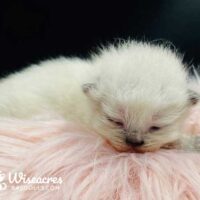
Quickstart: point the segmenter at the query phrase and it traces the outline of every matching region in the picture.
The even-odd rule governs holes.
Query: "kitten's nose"
[[[133,145],[131,146],[137,147],[141,146],[145,143],[144,142],[143,140],[139,140],[128,138],[126,138],[126,143],[129,145]]]

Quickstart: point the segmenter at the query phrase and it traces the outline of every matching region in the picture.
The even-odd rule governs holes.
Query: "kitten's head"
[[[95,106],[95,111],[96,117],[93,125],[99,133],[103,135],[117,150],[124,151],[134,149],[139,152],[152,151],[171,144],[175,144],[180,138],[181,131],[180,126],[185,117],[189,107],[196,99],[195,95],[187,90],[187,75],[181,60],[177,55],[170,50],[161,46],[156,46],[143,43],[138,43],[132,42],[118,47],[111,47],[105,50],[97,57],[93,59],[94,69],[94,73],[91,80],[83,85],[84,92]]]

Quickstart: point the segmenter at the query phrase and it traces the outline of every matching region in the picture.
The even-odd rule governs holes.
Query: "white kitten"
[[[190,139],[184,137],[181,129],[181,125],[187,114],[188,110],[192,104],[190,99],[197,100],[194,94],[188,91],[187,79],[188,75],[182,62],[182,58],[174,52],[163,46],[157,46],[152,44],[132,41],[116,46],[110,46],[102,50],[99,55],[93,55],[91,59],[83,60],[76,58],[60,58],[43,62],[38,65],[33,65],[26,69],[18,73],[13,74],[1,80],[0,85],[0,115],[22,118],[28,118],[46,111],[52,111],[63,115],[66,119],[81,123],[94,130],[105,138],[117,149],[121,151],[125,151],[134,148],[137,152],[150,151],[171,145],[189,147],[188,143]]]

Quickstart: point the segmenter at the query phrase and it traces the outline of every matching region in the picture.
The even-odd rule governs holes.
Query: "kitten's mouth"
[[[177,149],[177,143],[175,142],[171,142],[173,143],[168,143],[164,145],[160,146],[144,146],[146,145],[139,147],[131,147],[138,153],[153,152],[157,151],[161,149]]]
[[[154,147],[149,148],[139,147],[140,148],[136,147],[131,147],[123,148],[119,148],[113,147],[119,152],[125,152],[136,153],[140,153],[153,152],[157,151],[161,148],[157,147],[156,147],[152,148]]]
[[[117,151],[119,152],[123,152],[138,153],[154,152],[160,149],[160,147],[151,147],[153,146],[149,147],[141,146],[140,147],[131,145],[127,145],[126,143],[118,145],[113,145],[111,142],[107,141],[109,144],[110,145]]]
[[[134,148],[133,146],[133,150],[134,149],[136,153],[140,153],[153,152],[157,151],[161,148],[159,147],[144,147],[136,148],[138,147]]]
[[[177,149],[177,143],[175,142],[173,142],[161,145],[150,145],[141,143],[141,145],[137,144],[138,145],[130,144],[125,143],[127,142],[122,143],[114,144],[110,141],[108,139],[107,141],[116,151],[121,152],[143,153],[150,152],[155,152],[161,149]]]
[[[126,145],[130,146],[130,148],[134,151],[138,153],[153,152],[159,150],[160,148],[160,146],[148,146],[148,144],[146,144],[144,140],[135,140],[127,138],[126,139],[125,141]]]

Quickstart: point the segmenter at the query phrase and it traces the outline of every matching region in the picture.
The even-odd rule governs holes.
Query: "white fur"
[[[74,58],[61,58],[45,61],[9,76],[1,80],[0,85],[0,115],[5,116],[21,118],[28,118],[49,111],[55,112],[63,115],[66,119],[81,123],[94,130],[105,137],[116,148],[120,150],[126,150],[131,147],[124,142],[127,137],[131,140],[144,140],[145,144],[141,147],[135,148],[140,151],[158,148],[167,144],[177,142],[181,137],[180,125],[185,116],[189,106],[189,98],[187,90],[187,74],[181,59],[177,54],[166,47],[140,42],[131,41],[117,46],[111,46],[103,49],[98,55],[93,55],[91,59],[85,60]],[[151,132],[148,130],[153,126],[163,127],[160,130]],[[113,120],[124,124],[123,128],[116,125]],[[107,117],[113,119],[110,122]]]

